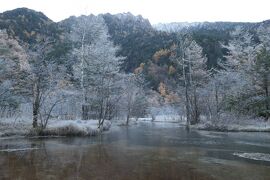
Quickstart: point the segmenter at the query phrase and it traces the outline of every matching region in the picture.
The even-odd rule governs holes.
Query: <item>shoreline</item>
[[[262,124],[256,125],[245,125],[233,124],[225,125],[221,124],[217,125],[201,124],[196,124],[198,125],[191,125],[191,128],[198,129],[196,130],[208,131],[225,132],[261,132],[266,132],[270,133],[270,124],[266,125]]]
[[[64,137],[69,136],[80,137],[95,136],[105,131],[109,130],[111,126],[111,122],[110,121],[106,121],[105,120],[101,131],[98,127],[98,121],[96,120],[63,120],[55,121],[57,120],[54,120],[50,121],[46,129],[37,128],[33,129],[31,124],[27,121],[19,122],[15,124],[12,122],[0,122],[0,137],[4,137],[2,138],[15,136],[22,137],[57,137]]]
[[[24,138],[39,138],[72,137],[86,137],[95,136],[103,132],[110,130],[112,123],[111,121],[105,121],[101,132],[97,127],[97,120],[63,120],[55,121],[55,120],[49,123],[47,128],[41,131],[37,129],[29,128],[27,126],[31,124],[21,123],[17,123],[16,126],[13,126],[13,123],[0,123],[0,130],[5,132],[0,132],[0,137],[3,138],[15,137]],[[202,124],[191,125],[189,129],[201,131],[218,132],[247,132],[254,133],[252,132],[263,133],[270,133],[270,123],[264,124],[260,123],[257,125],[248,125],[232,124],[228,125],[220,124],[213,125],[205,123],[200,123]],[[140,122],[145,123],[164,123],[177,124],[181,126],[185,127],[185,123],[177,121],[163,121],[159,120],[155,121],[139,120],[134,122],[131,121],[129,125],[135,125]],[[115,123],[118,127],[120,124]]]

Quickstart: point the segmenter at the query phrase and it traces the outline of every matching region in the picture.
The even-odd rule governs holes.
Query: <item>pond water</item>
[[[163,179],[181,179],[185,180],[208,179],[238,179],[251,180],[270,179],[270,133],[223,133],[200,131],[192,130],[188,132],[184,128],[177,124],[161,123],[152,123],[141,123],[128,127],[114,127],[109,131],[100,136],[95,137],[73,138],[69,137],[47,138],[4,138],[0,139],[0,179],[88,179],[109,179],[107,180],[150,179],[156,180]]]

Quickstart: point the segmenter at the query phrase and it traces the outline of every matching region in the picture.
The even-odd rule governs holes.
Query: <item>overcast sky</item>
[[[72,15],[91,14],[107,13],[108,12],[112,14],[126,12],[130,12],[136,15],[141,14],[144,18],[148,18],[152,24],[168,22],[181,22],[222,21],[232,21],[255,22],[270,19],[270,0],[0,0],[0,10],[1,12],[21,7],[27,7],[42,12],[54,21],[60,21]]]

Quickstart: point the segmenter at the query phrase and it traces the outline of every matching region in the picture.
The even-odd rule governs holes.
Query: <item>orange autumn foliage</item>
[[[134,74],[137,74],[142,73],[143,69],[144,69],[145,63],[141,63],[139,67],[138,67],[134,70]]]
[[[162,56],[168,56],[170,54],[170,50],[166,49],[160,49],[159,51],[155,52],[155,54],[153,56],[153,60],[157,63]]]

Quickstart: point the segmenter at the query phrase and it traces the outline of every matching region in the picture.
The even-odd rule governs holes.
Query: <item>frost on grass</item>
[[[237,116],[233,114],[231,114],[225,113],[227,114],[223,114],[218,118],[214,118],[210,120],[206,118],[200,118],[202,119],[200,123],[196,125],[192,126],[195,128],[200,130],[219,131],[229,131],[236,132],[240,131],[247,132],[270,132],[270,122],[266,121],[262,118],[256,118],[248,116]]]
[[[8,136],[19,135],[21,136],[26,134],[30,129],[32,126],[31,121],[29,121],[22,119],[11,119],[7,118],[5,119],[1,119],[0,122],[0,137],[4,136]]]
[[[254,160],[261,161],[269,161],[270,163],[270,154],[260,153],[234,153],[233,155],[243,158]]]
[[[58,121],[50,121],[50,123],[46,129],[42,131],[42,135],[55,136],[91,136],[96,135],[101,131],[109,130],[111,123],[110,121],[105,121],[102,128],[100,130],[98,127],[98,121],[96,120],[60,120]]]
[[[19,120],[15,121],[13,120],[8,119],[4,120],[0,120],[0,137],[7,136],[15,136],[13,135],[19,136],[17,135],[24,136],[26,135],[31,136],[40,136],[38,135],[47,136],[90,136],[98,134],[99,132],[109,130],[111,123],[110,121],[104,121],[103,127],[100,130],[98,127],[98,121],[96,120],[50,120],[48,125],[46,129],[43,130],[39,129],[32,129],[32,121],[28,120]]]
[[[160,107],[154,107],[150,108],[151,115],[152,117],[151,121],[158,122],[164,122],[181,123],[185,121],[185,119],[180,114],[179,109],[181,109],[182,108],[177,108],[170,106],[166,105],[168,106]]]

